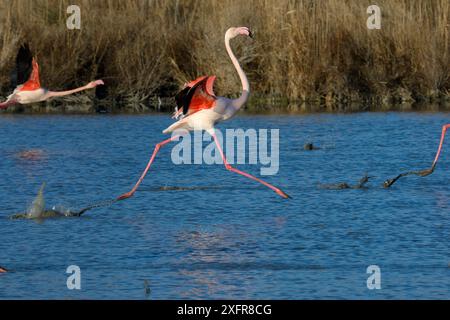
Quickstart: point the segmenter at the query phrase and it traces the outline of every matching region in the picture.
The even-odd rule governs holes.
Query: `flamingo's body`
[[[162,132],[166,134],[182,129],[190,131],[195,130],[206,130],[213,138],[220,153],[227,170],[234,172],[256,181],[271,189],[284,198],[290,197],[286,193],[268,183],[245,172],[239,170],[231,166],[226,159],[220,144],[218,141],[214,131],[214,126],[219,122],[227,120],[233,117],[247,101],[250,93],[249,82],[230,46],[230,40],[240,35],[253,37],[251,32],[247,27],[229,28],[225,35],[225,43],[226,49],[239,75],[242,85],[242,92],[240,97],[236,99],[231,99],[223,97],[218,97],[214,94],[213,87],[215,76],[207,76],[201,77],[187,84],[176,97],[177,108],[174,114],[174,118],[180,119]],[[118,200],[122,200],[131,197],[135,192],[140,184],[143,180],[161,147],[176,139],[180,136],[176,135],[157,144],[146,168],[140,178],[131,191],[119,197]]]
[[[39,65],[34,57],[32,60],[32,70],[29,78],[24,84],[18,85],[11,95],[9,95],[6,101],[0,104],[0,109],[6,109],[11,105],[18,104],[22,104],[22,105],[40,102],[43,101],[48,100],[54,97],[59,97],[68,95],[85,90],[92,89],[99,85],[103,85],[105,83],[101,80],[93,81],[84,86],[72,90],[56,92],[47,90],[41,87],[39,76]]]
[[[200,99],[195,96],[192,100],[196,99],[198,100],[205,99],[202,103],[192,105],[197,108],[192,108],[191,104],[186,115],[181,119],[173,124],[163,131],[164,134],[171,133],[176,130],[183,129],[190,130],[206,130],[210,132],[214,129],[214,125],[219,122],[227,120],[234,116],[239,109],[239,107],[233,104],[233,100],[223,97],[216,97],[212,95],[207,98],[203,98],[204,93],[202,89],[197,89],[196,95],[201,97]],[[183,113],[183,108],[175,112],[174,117],[177,118]],[[207,79],[212,79],[216,77],[205,77]]]

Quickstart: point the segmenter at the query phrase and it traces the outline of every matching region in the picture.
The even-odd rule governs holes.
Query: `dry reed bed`
[[[151,1],[137,0],[17,0],[0,2],[0,91],[5,95],[9,90],[9,75],[14,66],[15,55],[21,43],[28,42],[40,61],[42,82],[47,88],[62,89],[83,84],[92,79],[100,77],[107,83],[108,103],[115,102],[130,105],[140,110],[141,106],[155,106],[155,97],[167,97],[173,95],[180,85],[188,80],[204,74],[217,74],[216,91],[223,95],[236,93],[240,89],[239,80],[224,50],[223,35],[228,26],[247,25],[255,31],[256,40],[240,39],[233,43],[236,52],[249,76],[254,94],[254,102],[264,97],[286,102],[315,101],[319,104],[365,100],[388,102],[447,98],[450,86],[449,31],[450,2],[446,0],[377,0],[383,15],[381,30],[367,30],[367,7],[373,3],[367,0],[297,0],[219,0],[155,0]],[[73,31],[66,29],[66,9],[69,4],[78,4],[82,11],[82,29]]]

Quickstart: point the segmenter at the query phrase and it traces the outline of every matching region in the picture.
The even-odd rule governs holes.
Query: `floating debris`
[[[354,185],[350,185],[347,183],[326,184],[319,184],[319,188],[324,189],[334,190],[353,189],[363,189],[367,188],[366,184],[368,183],[370,178],[373,178],[367,175],[369,174],[365,174],[365,176],[360,179],[358,184]]]

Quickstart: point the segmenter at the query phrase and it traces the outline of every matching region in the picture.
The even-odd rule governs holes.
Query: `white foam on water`
[[[27,216],[30,218],[36,218],[40,217],[43,213],[45,209],[45,201],[43,193],[44,193],[45,183],[43,183],[38,193],[38,194],[30,206],[27,211]]]

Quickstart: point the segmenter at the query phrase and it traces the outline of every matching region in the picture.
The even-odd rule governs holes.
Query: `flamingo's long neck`
[[[239,75],[242,85],[242,93],[240,97],[234,100],[233,99],[233,103],[237,108],[241,108],[247,101],[249,97],[250,92],[249,83],[247,77],[239,63],[238,59],[237,59],[232,50],[230,44],[230,37],[226,33],[225,40],[225,44],[227,52],[229,55],[233,64],[235,67]]]

